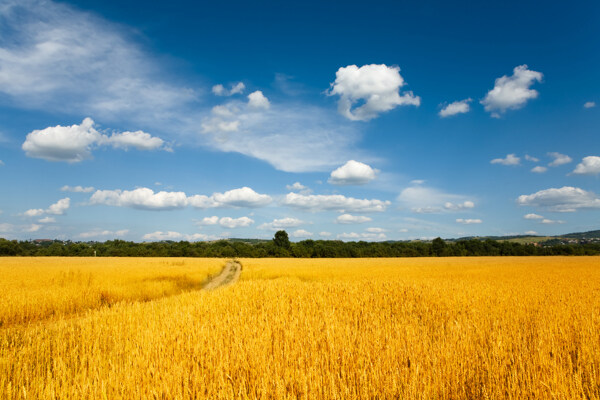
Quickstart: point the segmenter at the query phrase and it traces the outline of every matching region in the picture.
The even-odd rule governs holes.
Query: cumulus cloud
[[[352,232],[348,233],[342,233],[337,235],[338,239],[361,240],[382,240],[386,239],[386,235],[383,233],[361,233]]]
[[[24,212],[23,215],[29,217],[33,217],[40,216],[44,214],[59,215],[63,215],[70,206],[70,198],[64,198],[59,200],[55,203],[51,205],[46,209],[31,209]]]
[[[319,236],[324,237],[329,237],[333,234],[331,232],[323,231],[321,232],[319,232]]]
[[[529,195],[522,195],[517,198],[517,204],[525,206],[530,206],[539,207],[550,211],[563,212],[573,212],[579,210],[592,209],[596,209],[600,208],[600,199],[595,193],[574,187],[566,186],[560,188],[553,188],[542,190]]]
[[[38,222],[43,224],[48,223],[52,223],[56,222],[56,219],[54,217],[50,217],[48,216],[43,218],[42,218],[38,220]]]
[[[535,157],[531,156],[527,154],[523,157],[528,161],[537,162],[539,162],[539,159]]]
[[[480,219],[467,219],[460,218],[456,219],[457,224],[458,223],[465,224],[478,224],[482,223],[482,220]]]
[[[341,195],[305,195],[294,193],[288,193],[283,200],[283,205],[308,211],[329,211],[352,212],[383,212],[392,202],[373,199],[358,199]]]
[[[260,90],[258,90],[248,95],[248,105],[250,108],[261,109],[267,109],[271,106],[269,101]]]
[[[540,215],[534,213],[531,213],[524,215],[523,219],[536,220],[544,219],[544,217]]]
[[[541,166],[536,166],[531,169],[531,172],[538,173],[543,173],[547,171],[547,167]]]
[[[220,226],[232,229],[236,228],[247,227],[253,224],[254,220],[244,216],[239,218],[223,217],[219,219],[219,224]]]
[[[210,217],[206,217],[201,220],[196,222],[196,225],[203,226],[217,225],[219,222],[219,217],[217,216],[214,216]]]
[[[148,241],[164,241],[171,240],[175,241],[177,240],[196,241],[215,240],[219,238],[215,236],[211,236],[204,234],[200,233],[188,234],[184,234],[174,231],[157,231],[143,235],[142,239]]]
[[[23,231],[26,232],[30,233],[39,231],[42,226],[37,224],[31,224],[23,228]]]
[[[126,150],[132,147],[141,150],[156,150],[162,148],[165,143],[161,138],[151,136],[150,134],[139,130],[132,133],[128,131],[120,133],[114,133],[107,139],[107,143],[116,148],[121,148]]]
[[[531,230],[523,232],[528,235],[537,235],[539,234],[535,231]]]
[[[254,208],[266,206],[273,201],[271,197],[265,194],[260,194],[248,187],[242,187],[242,188],[230,190],[223,193],[214,193],[211,197],[219,207],[243,207]]]
[[[70,205],[71,205],[71,201],[72,200],[67,197],[63,198],[65,199],[61,199],[55,203],[50,205],[46,211],[47,214],[62,215],[68,210]]]
[[[376,117],[381,113],[391,110],[398,106],[405,105],[420,106],[420,98],[409,91],[400,94],[400,88],[406,84],[400,73],[400,67],[392,66],[371,64],[360,67],[353,65],[339,68],[336,74],[336,79],[327,93],[331,95],[339,95],[338,110],[341,115],[353,121],[367,121]],[[351,109],[357,103],[364,103],[357,108]]]
[[[376,227],[371,227],[366,229],[366,231],[370,233],[383,233],[387,231],[387,230],[382,228]]]
[[[305,222],[297,218],[289,217],[285,217],[287,218],[275,219],[270,222],[262,224],[257,229],[277,230],[295,227],[302,225]]]
[[[47,127],[41,130],[34,130],[27,135],[22,147],[27,156],[53,161],[79,162],[92,157],[91,151],[95,147],[109,145],[118,148],[134,147],[140,150],[153,150],[163,147],[164,141],[141,131],[133,132],[115,133],[110,137],[100,133],[94,127],[94,121],[90,118],[85,118],[80,125]]]
[[[105,237],[109,237],[116,238],[125,236],[129,233],[128,229],[119,230],[115,231],[107,230],[101,230],[98,229],[90,231],[81,233],[77,236],[83,239],[96,238]]]
[[[294,184],[290,185],[286,185],[286,189],[290,191],[297,192],[303,194],[308,194],[312,193],[312,190],[306,186],[301,184],[300,182],[295,182]]]
[[[577,165],[575,169],[572,173],[574,174],[589,175],[595,175],[600,174],[600,157],[596,156],[587,156],[582,159],[582,162]]]
[[[549,152],[548,155],[554,159],[553,161],[548,164],[548,166],[554,167],[566,164],[572,162],[572,158],[567,155],[562,154],[557,152]]]
[[[85,187],[78,185],[79,186],[74,186],[64,185],[60,190],[64,192],[85,193],[89,193],[94,191],[96,189],[93,187]]]
[[[443,207],[447,210],[457,211],[461,210],[470,209],[474,208],[475,206],[474,202],[468,200],[461,203],[457,203],[457,204],[450,202],[446,202]]]
[[[245,90],[245,86],[243,82],[239,82],[235,84],[232,84],[230,89],[228,90],[221,84],[214,85],[212,88],[212,93],[218,96],[231,96],[237,94],[241,94]]]
[[[187,205],[187,195],[183,192],[170,192],[162,191],[155,193],[152,189],[146,188],[140,188],[129,191],[117,189],[115,190],[97,190],[91,197],[89,203],[93,205],[106,205],[120,207],[128,207],[137,209],[156,210],[164,210],[182,208]]]
[[[518,109],[523,107],[527,101],[538,97],[538,91],[529,88],[536,82],[541,82],[543,75],[542,73],[528,69],[527,65],[521,65],[514,68],[512,76],[503,76],[496,79],[494,88],[490,90],[481,102],[484,106],[486,111],[491,112],[493,117],[499,117],[501,114],[510,109]]]
[[[100,204],[112,206],[151,210],[165,210],[183,208],[189,205],[193,207],[200,208],[232,207],[236,208],[241,207],[255,208],[264,206],[270,203],[272,200],[270,196],[258,193],[247,187],[235,189],[222,193],[214,193],[210,196],[200,195],[187,196],[184,192],[172,192],[162,191],[155,193],[152,189],[146,188],[138,188],[130,191],[117,189],[115,190],[98,190],[91,196],[89,204],[96,205]]]
[[[342,214],[336,218],[335,222],[341,224],[351,224],[364,223],[372,221],[372,218],[364,216],[356,216],[349,214]]]
[[[448,104],[439,112],[439,116],[443,118],[455,115],[460,114],[466,113],[470,111],[469,103],[473,100],[470,98],[464,100],[452,102],[453,103]]]
[[[558,220],[553,220],[545,218],[540,221],[541,224],[564,224],[565,222],[566,221]]]
[[[337,185],[360,185],[365,184],[375,179],[378,170],[374,169],[368,165],[354,160],[350,160],[342,166],[332,171],[328,182]]]
[[[519,165],[520,163],[520,158],[515,155],[514,153],[510,153],[512,154],[508,154],[505,158],[497,158],[490,161],[491,164],[499,164],[509,166]]]
[[[292,236],[296,238],[305,238],[310,237],[314,234],[312,233],[302,229],[298,229],[292,233]]]
[[[447,212],[456,212],[474,208],[475,205],[473,201],[465,199],[465,196],[447,193],[434,188],[417,185],[403,189],[398,197],[398,201],[411,209],[413,213],[423,214]]]
[[[596,103],[592,101],[587,101],[589,102],[584,103],[583,107],[586,108],[592,108],[596,106]]]

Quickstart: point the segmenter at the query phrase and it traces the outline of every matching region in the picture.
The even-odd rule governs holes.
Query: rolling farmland
[[[0,258],[0,397],[9,399],[142,398],[251,398],[339,398],[515,398],[600,398],[600,273],[598,257],[508,257],[450,258],[396,259],[239,259],[243,268],[239,282],[214,290],[201,290],[211,275],[216,276],[226,263],[225,259],[47,258]]]

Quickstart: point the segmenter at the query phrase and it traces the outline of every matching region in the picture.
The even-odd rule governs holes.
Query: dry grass
[[[482,258],[310,260],[255,259],[243,260],[242,280],[235,285],[212,292],[192,291],[147,302],[123,302],[89,311],[82,316],[29,326],[17,325],[0,328],[0,398],[188,399],[197,398],[350,399],[354,398],[459,399],[489,398],[534,399],[600,399],[600,259],[591,257],[503,258]],[[44,269],[48,259],[30,259],[20,278],[0,276],[2,290],[19,293],[18,286],[27,281],[21,295],[37,290],[28,271]],[[130,268],[159,261],[148,259],[120,259],[123,264],[104,277],[111,285]],[[185,260],[210,269],[211,260]],[[156,267],[155,276],[163,276],[170,266]],[[14,259],[0,259],[1,268]]]

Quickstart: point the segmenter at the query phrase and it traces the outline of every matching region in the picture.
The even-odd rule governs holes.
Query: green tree
[[[285,230],[280,230],[275,233],[273,240],[274,245],[277,247],[282,248],[288,250],[291,248],[291,244],[287,233]]]

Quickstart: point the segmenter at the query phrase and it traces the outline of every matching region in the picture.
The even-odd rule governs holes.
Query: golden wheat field
[[[600,399],[600,259],[596,257],[483,257],[473,258],[355,259],[241,259],[243,270],[239,282],[211,291],[200,290],[203,280],[217,273],[227,260],[206,259],[98,258],[0,258],[0,398],[5,399],[262,399]]]

